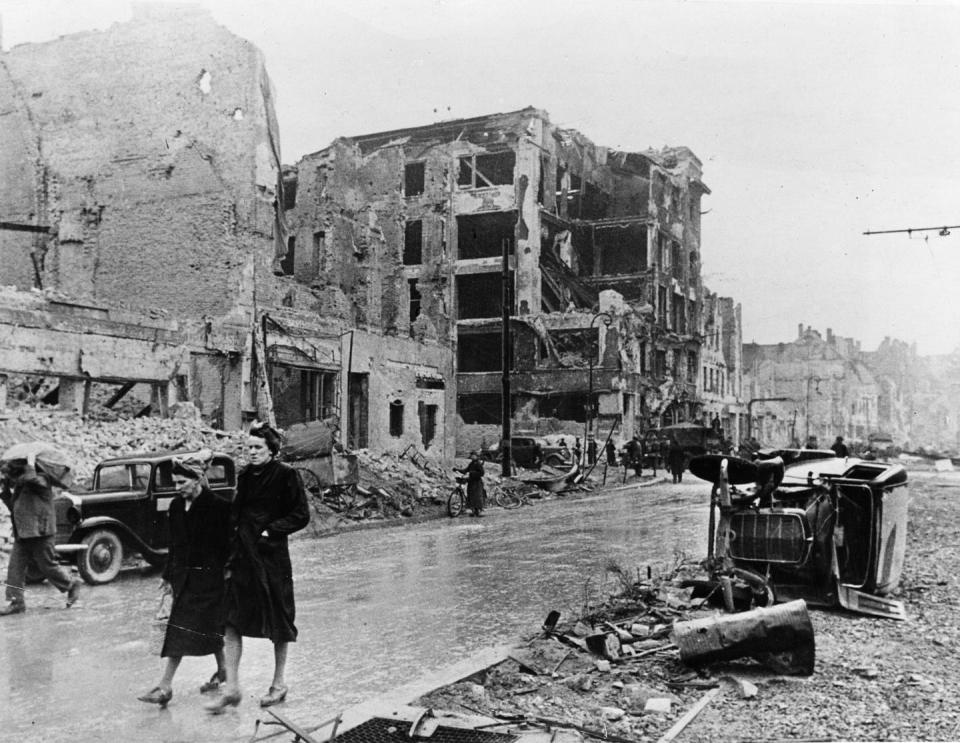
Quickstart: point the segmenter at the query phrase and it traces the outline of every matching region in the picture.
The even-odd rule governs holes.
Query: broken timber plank
[[[676,738],[700,713],[720,692],[720,688],[716,688],[709,691],[684,714],[656,743],[668,743]]]
[[[294,723],[273,710],[268,709],[267,712],[289,731],[295,735],[295,740],[301,740],[307,743],[320,743],[315,739],[305,729],[300,727]]]
[[[107,402],[104,403],[104,407],[110,409],[135,386],[135,382],[126,382],[109,398]]]

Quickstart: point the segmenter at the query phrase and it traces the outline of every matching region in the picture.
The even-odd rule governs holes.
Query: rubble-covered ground
[[[105,416],[83,420],[79,416],[51,407],[25,405],[0,415],[0,452],[14,444],[29,441],[48,441],[65,453],[73,464],[75,492],[88,488],[96,464],[103,459],[147,451],[206,448],[230,454],[240,464],[245,463],[244,444],[247,436],[241,431],[216,430],[205,425],[191,404],[181,404],[171,418],[153,416],[135,417]],[[366,450],[356,452],[359,467],[356,487],[343,489],[338,498],[324,497],[317,491],[310,497],[314,514],[308,534],[325,534],[369,522],[445,515],[447,498],[455,484],[455,474],[414,455],[377,454]],[[0,507],[0,567],[5,561],[4,552],[10,548],[9,513]],[[487,493],[492,496],[499,484],[498,466],[487,465]],[[292,466],[309,466],[308,462],[293,461]]]
[[[657,741],[708,693],[715,695],[675,739],[682,741],[960,740],[960,663],[960,617],[956,589],[960,572],[955,526],[960,516],[960,476],[912,472],[910,518],[905,573],[896,597],[905,601],[908,619],[902,622],[835,611],[811,610],[817,657],[813,676],[781,676],[753,660],[738,660],[694,670],[682,664],[670,638],[670,622],[717,613],[679,588],[676,581],[695,568],[689,562],[659,577],[631,576],[616,566],[622,590],[602,606],[586,608],[582,617],[562,617],[555,629],[572,638],[610,628],[606,620],[631,634],[622,659],[604,663],[600,656],[538,630],[505,661],[465,681],[432,692],[417,703],[439,710],[504,718],[515,729],[574,728],[576,735],[619,741]]]

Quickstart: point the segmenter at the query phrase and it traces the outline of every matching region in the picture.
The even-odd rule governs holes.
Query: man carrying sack
[[[24,587],[28,565],[33,564],[39,573],[61,592],[66,593],[66,607],[70,607],[79,599],[81,579],[71,579],[70,575],[59,566],[54,546],[56,530],[56,521],[53,492],[50,478],[36,467],[36,455],[30,452],[25,459],[10,459],[0,464],[0,497],[11,513],[14,541],[7,572],[6,597],[8,604],[0,609],[0,616],[22,613],[26,610]]]

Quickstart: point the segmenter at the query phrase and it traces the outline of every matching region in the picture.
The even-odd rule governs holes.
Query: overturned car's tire
[[[123,560],[123,549],[122,542],[116,532],[110,529],[100,529],[89,532],[83,539],[83,543],[87,546],[86,550],[78,554],[77,563],[80,574],[86,582],[94,585],[108,583],[117,577],[121,568]]]

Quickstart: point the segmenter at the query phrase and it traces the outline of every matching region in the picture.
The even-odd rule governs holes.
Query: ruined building
[[[642,152],[619,152],[595,145],[577,131],[556,127],[543,110],[531,109],[345,138],[300,160],[287,177],[289,241],[283,270],[296,281],[296,294],[310,289],[325,309],[359,326],[376,325],[387,336],[436,345],[455,354],[456,430],[461,450],[497,435],[502,419],[502,286],[508,287],[511,414],[516,428],[536,432],[583,432],[589,390],[593,388],[598,433],[629,436],[643,428],[707,417],[698,380],[704,334],[702,315],[705,295],[700,278],[700,202],[709,191],[702,181],[700,160],[684,147]],[[725,364],[723,386],[709,412],[736,415],[728,404],[739,392],[739,307],[714,299],[710,328],[725,327],[715,355]]]
[[[812,446],[829,447],[839,434],[854,446],[867,443],[870,435],[887,429],[888,423],[880,418],[881,386],[874,372],[863,359],[858,340],[835,335],[829,328],[824,338],[816,329],[800,324],[797,339],[789,343],[763,345],[743,344],[743,355],[745,367],[745,397],[756,402],[752,409],[751,433],[765,444],[777,446],[801,445],[809,440]]]
[[[705,288],[701,321],[703,341],[701,351],[700,396],[703,402],[702,413],[702,422],[707,425],[719,425],[724,437],[733,442],[741,441],[746,409],[743,398],[742,330],[741,307],[730,297],[721,297]]]
[[[151,384],[159,409],[177,400],[191,400],[211,424],[233,429],[254,416],[275,417],[281,426],[325,416],[340,418],[343,443],[428,446],[444,440],[445,382],[452,368],[449,349],[380,332],[392,322],[361,300],[363,312],[351,313],[343,296],[380,295],[379,275],[365,275],[352,258],[338,279],[343,294],[333,297],[283,275],[290,261],[283,218],[281,161],[271,86],[260,51],[215,23],[206,11],[185,6],[137,5],[132,20],[100,31],[70,35],[48,43],[21,45],[0,55],[0,393],[9,379],[36,374],[54,381],[61,406],[84,410],[92,385],[110,384],[120,396],[134,384]],[[358,227],[357,250],[372,249]]]
[[[112,385],[111,403],[135,385],[150,385],[156,409],[189,399],[211,425],[232,429],[257,416],[285,426],[321,418],[333,421],[345,446],[397,452],[415,449],[441,461],[498,434],[501,420],[503,286],[507,287],[511,416],[517,431],[583,433],[592,388],[595,431],[625,436],[653,426],[721,417],[731,435],[737,422],[739,307],[707,293],[700,280],[701,163],[687,147],[624,153],[595,145],[578,132],[553,125],[544,111],[532,109],[341,139],[290,167],[282,166],[272,89],[260,51],[220,26],[203,9],[138,4],[131,21],[41,44],[25,44],[0,55],[0,406],[6,380],[27,375],[48,379],[62,407],[85,411],[92,387]]]

